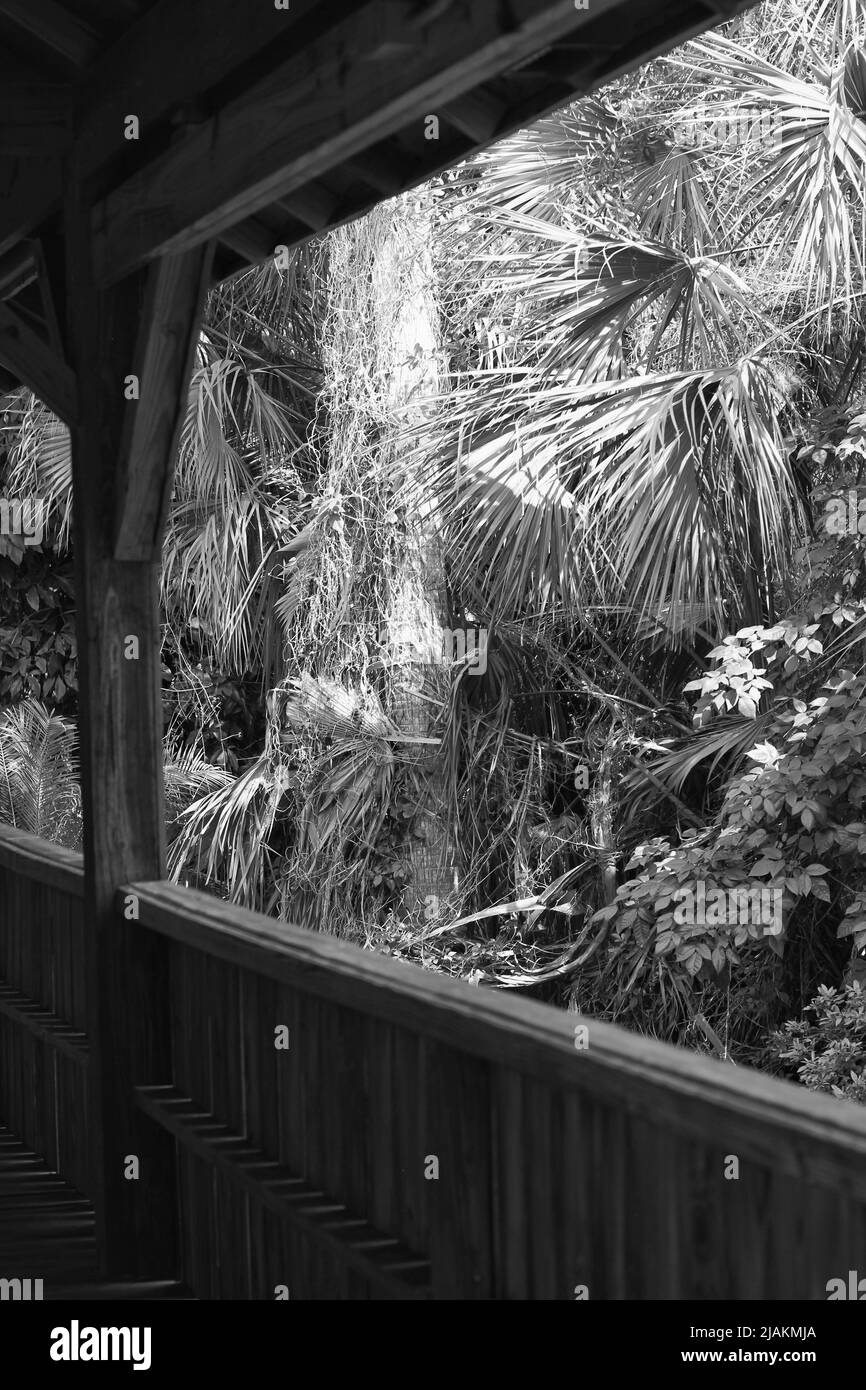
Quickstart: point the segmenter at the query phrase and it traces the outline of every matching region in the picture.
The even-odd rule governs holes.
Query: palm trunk
[[[411,527],[405,567],[395,586],[391,623],[405,666],[402,689],[396,694],[391,716],[406,734],[421,739],[435,737],[439,729],[437,717],[446,698],[450,679],[448,664],[454,654],[443,649],[443,635],[448,623],[443,557],[437,519],[416,481],[417,469],[406,467],[405,512]],[[430,216],[425,206],[404,198],[392,205],[392,225],[380,257],[380,272],[390,279],[397,275],[401,287],[400,310],[392,326],[390,404],[400,427],[400,453],[413,458],[418,443],[416,430],[426,422],[439,388],[439,321],[433,286]],[[418,810],[410,851],[411,877],[405,892],[404,905],[409,912],[423,907],[429,920],[458,889],[458,855],[448,833],[447,797],[441,752],[436,745],[419,743],[415,771],[419,787]]]

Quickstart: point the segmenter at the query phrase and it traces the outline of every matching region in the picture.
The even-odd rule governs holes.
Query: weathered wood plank
[[[570,0],[512,0],[506,18],[498,7],[460,5],[436,31],[436,42],[425,42],[423,11],[373,3],[350,15],[186,133],[176,144],[107,196],[94,212],[95,246],[99,278],[110,283],[159,253],[178,250],[212,237],[261,208],[289,194],[405,126],[442,109],[488,79],[568,34],[587,21]],[[616,4],[616,0],[594,0],[593,19]]]
[[[124,141],[124,121],[129,114],[137,115],[143,138],[172,112],[182,121],[201,95],[224,86],[232,75],[236,84],[253,71],[258,79],[291,49],[297,50],[358,4],[358,0],[293,0],[289,9],[277,9],[272,3],[238,4],[237,0],[161,0],[97,59],[78,92],[78,124],[81,155],[88,174],[122,154],[134,159],[135,145]],[[190,53],[195,55],[194,67],[190,63]]]
[[[129,422],[139,403],[126,397],[125,380],[134,369],[142,319],[154,306],[146,276],[138,275],[108,292],[98,291],[93,276],[88,189],[80,166],[70,167],[64,219],[68,294],[66,326],[80,387],[80,414],[72,433],[77,618],[79,635],[81,772],[84,824],[87,1020],[93,1055],[89,1121],[97,1156],[94,1188],[103,1272],[109,1277],[173,1278],[177,1261],[176,1180],[173,1142],[135,1106],[134,1087],[138,1081],[161,1082],[172,1077],[167,943],[147,940],[131,914],[115,913],[114,896],[118,883],[145,872],[149,878],[165,873],[160,630],[158,607],[158,549],[134,563],[114,558],[123,452],[135,434]],[[147,462],[151,483],[170,489],[171,463],[167,455]],[[180,368],[159,378],[182,396],[187,387]],[[131,1156],[138,1159],[139,1180],[130,1180],[125,1173]],[[174,420],[178,400],[160,403]]]
[[[253,1197],[255,1201],[273,1211],[317,1243],[339,1254],[341,1262],[349,1264],[367,1279],[402,1298],[424,1298],[429,1296],[430,1262],[423,1256],[410,1251],[398,1240],[374,1229],[363,1218],[355,1216],[345,1205],[268,1156],[196,1102],[172,1087],[138,1087],[138,1101],[143,1110],[178,1138],[180,1143]]]
[[[196,892],[163,883],[135,884],[143,924],[178,940],[306,992],[373,1015],[526,1074],[607,1100],[613,1105],[706,1141],[711,1136],[792,1175],[866,1197],[866,1116],[858,1110],[742,1067],[733,1069],[691,1053],[590,1020],[590,1047],[578,1052],[574,1046],[574,1016],[531,1001],[508,999],[368,952],[334,938],[278,923]]]
[[[18,1026],[25,1029],[40,1041],[61,1052],[79,1065],[85,1064],[88,1056],[88,1046],[86,1036],[76,1030],[65,1020],[23,992],[14,988],[0,978],[0,1012]]]
[[[8,304],[0,304],[0,362],[21,379],[57,415],[67,424],[73,424],[77,411],[77,385],[75,376],[68,366]]]
[[[16,176],[2,191],[3,195],[0,205],[0,255],[5,255],[23,238],[29,236],[60,207],[62,195],[62,161],[58,156],[18,160]]]
[[[193,361],[201,313],[210,278],[213,243],[178,256],[163,257],[150,268],[139,337],[128,373],[136,377],[139,397],[128,409],[118,465],[116,532],[113,558],[123,561],[149,561],[159,552],[171,490],[170,482],[186,406],[186,392]]]
[[[6,128],[18,124],[39,124],[48,123],[63,125],[69,122],[72,108],[72,87],[67,83],[12,80],[0,82],[0,127]]]
[[[2,825],[0,829],[0,867],[17,877],[46,884],[71,897],[82,898],[84,889],[84,867],[82,855],[13,827]]]
[[[82,68],[99,50],[98,36],[90,26],[54,0],[0,0],[0,14],[46,45],[76,67]]]

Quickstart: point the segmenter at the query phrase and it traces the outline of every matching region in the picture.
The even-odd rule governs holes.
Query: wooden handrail
[[[743,1067],[735,1069],[675,1047],[541,1004],[482,990],[319,933],[281,923],[197,891],[159,882],[127,886],[118,893],[118,908],[134,894],[140,924],[186,946],[346,1008],[387,1021],[503,1068],[509,1068],[547,1083],[583,1091],[670,1130],[757,1160],[782,1173],[866,1199],[866,1111]],[[588,1028],[588,1048],[577,1050],[575,1046],[575,1025]]]
[[[0,866],[19,876],[56,888],[70,896],[84,897],[84,866],[83,855],[13,827],[0,824]]]

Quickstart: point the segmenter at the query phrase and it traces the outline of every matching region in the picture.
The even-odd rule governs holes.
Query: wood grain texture
[[[137,343],[128,373],[138,376],[140,396],[126,411],[115,492],[117,507],[114,558],[123,561],[150,561],[159,551],[170,497],[173,469],[187,402],[187,390],[205,295],[210,281],[213,247],[212,242],[181,255],[163,257],[150,268]]]
[[[357,4],[357,0],[292,0],[290,10],[277,10],[272,3],[238,4],[238,0],[161,0],[101,55],[77,91],[79,144],[88,176],[106,162],[120,158],[133,163],[137,154],[134,144],[123,140],[123,124],[128,113],[138,116],[144,138],[172,112],[181,121],[207,93],[225,88],[232,77],[235,84],[254,80],[282,60],[287,50],[299,50],[313,35],[320,34]]]
[[[441,109],[493,76],[565,36],[586,21],[570,0],[512,0],[505,17],[501,9],[460,1],[436,30],[434,43],[419,28],[418,13],[399,3],[373,3],[348,16],[189,131],[172,147],[108,195],[95,210],[93,227],[99,279],[109,283],[158,254],[187,247],[214,236],[268,204],[286,196],[409,123]],[[594,0],[594,20],[617,0]]]
[[[862,1110],[741,1069],[735,1069],[589,1021],[589,1049],[573,1049],[575,1015],[488,993],[163,883],[137,885],[141,918],[134,937],[163,939],[170,1065],[161,1075],[123,1054],[143,1122],[178,1150],[181,1276],[197,1298],[273,1300],[279,1284],[296,1300],[433,1299],[572,1300],[584,1284],[591,1299],[825,1300],[827,1282],[859,1266],[866,1234]],[[85,905],[74,855],[0,827],[0,974],[13,988],[0,994],[0,1114],[62,1175],[37,1195],[51,1203],[65,1180],[89,1195],[99,1191],[105,1143],[94,1150],[81,1123],[88,1067],[53,1046],[56,1019],[81,1028]],[[126,1008],[142,1009],[139,989],[127,982],[121,991]],[[53,882],[35,881],[38,846]],[[438,1180],[423,1177],[429,1155],[439,1158]],[[289,1028],[289,1049],[273,1046],[279,1026]]]
[[[65,423],[71,425],[76,419],[78,398],[76,378],[66,362],[7,304],[0,304],[0,362],[23,382]]]
[[[181,1145],[230,1182],[229,1193],[244,1189],[258,1205],[262,1205],[302,1232],[316,1244],[334,1248],[342,1264],[349,1264],[365,1278],[402,1298],[428,1297],[429,1263],[394,1238],[378,1231],[341,1202],[261,1151],[199,1103],[171,1087],[141,1087],[137,1095],[142,1109],[177,1138]]]
[[[65,322],[80,389],[80,413],[72,435],[77,621],[80,676],[80,724],[85,880],[87,1022],[92,1051],[89,1122],[97,1155],[94,1190],[103,1273],[108,1277],[173,1278],[176,1267],[177,1245],[175,1156],[171,1138],[148,1122],[135,1104],[134,1085],[171,1080],[168,949],[113,908],[117,884],[146,869],[149,876],[165,873],[161,676],[157,549],[139,561],[118,561],[114,555],[124,453],[136,434],[129,421],[139,403],[125,399],[124,381],[133,368],[155,295],[142,274],[107,292],[99,292],[93,280],[87,195],[81,170],[70,171],[64,219],[68,295]],[[170,487],[171,463],[165,431],[157,433],[167,452],[146,462],[152,486]],[[138,1156],[140,1179],[128,1181],[123,1172],[127,1156]],[[173,380],[175,393],[186,394],[179,370]],[[160,403],[173,417],[180,406],[176,400]]]
[[[838,1186],[852,1195],[866,1196],[866,1116],[858,1110],[742,1067],[735,1069],[602,1023],[588,1020],[590,1047],[578,1053],[573,1046],[574,1018],[552,1008],[476,989],[407,964],[394,962],[327,936],[278,923],[204,895],[161,882],[134,886],[140,900],[142,923],[161,933],[308,993],[386,1020],[504,1066],[586,1093],[683,1134],[703,1139],[716,1135],[732,1151],[752,1156],[796,1177]]]
[[[0,868],[5,868],[17,878],[23,878],[56,888],[65,896],[81,898],[84,892],[84,871],[82,855],[13,827],[2,825],[0,829]]]
[[[0,14],[78,68],[82,68],[99,50],[98,36],[93,29],[55,0],[0,0]]]

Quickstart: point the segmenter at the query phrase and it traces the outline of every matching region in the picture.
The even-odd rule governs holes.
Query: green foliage
[[[0,713],[0,821],[72,848],[79,848],[81,829],[81,809],[77,770],[77,740],[74,724],[51,712],[35,700],[27,699]]]
[[[697,736],[655,767],[656,774],[672,780],[678,760],[695,769],[694,744],[710,747],[706,726],[725,721],[755,729],[764,703],[759,739],[741,739],[738,756],[727,755],[727,772],[715,791],[716,811],[704,830],[683,830],[677,845],[662,836],[638,847],[624,869],[631,877],[619,886],[615,905],[595,914],[598,923],[613,922],[612,950],[633,979],[661,964],[685,986],[691,978],[737,988],[761,952],[784,958],[786,951],[830,937],[859,952],[866,944],[866,782],[862,759],[866,741],[866,678],[842,666],[823,676],[822,666],[853,639],[840,630],[847,627],[862,641],[866,604],[859,600],[849,605],[832,604],[807,619],[739,630],[707,655],[714,669],[684,687],[699,694],[693,713]],[[755,890],[776,891],[781,914],[779,929],[771,932],[758,914],[730,913],[693,923],[675,914],[683,889],[697,894],[700,883],[706,893],[738,891],[754,899]]]
[[[866,994],[858,980],[854,980],[839,990],[822,985],[801,1019],[787,1021],[783,1028],[774,1032],[769,1043],[769,1054],[811,1090],[866,1104]]]
[[[298,253],[288,273],[266,266],[212,294],[191,385],[163,563],[165,752],[172,870],[176,877],[279,916],[343,933],[477,982],[525,989],[690,1045],[719,1034],[739,1057],[760,1058],[768,1032],[799,1011],[866,945],[866,780],[860,770],[866,734],[866,520],[863,303],[866,190],[866,21],[857,0],[768,0],[721,34],[707,37],[508,139],[433,185]],[[75,650],[69,623],[70,464],[67,433],[25,392],[7,410],[5,488],[49,500],[47,545],[31,551],[0,542],[0,699],[74,710]],[[487,628],[488,668],[477,678],[442,662],[419,692],[390,635],[425,606],[450,624]],[[459,860],[459,883],[423,922],[404,903],[426,831],[422,806],[437,800]],[[688,921],[682,894],[778,893],[781,931],[749,916]],[[39,821],[17,774],[8,814]],[[12,765],[47,737],[31,714]],[[709,130],[690,143],[689,112],[713,109]],[[829,525],[839,495],[845,496],[845,527]],[[744,107],[763,119],[736,124]]]
[[[15,703],[29,695],[63,714],[73,714],[77,706],[77,645],[74,627],[70,565],[40,547],[27,548],[21,554],[0,556],[0,699]]]

